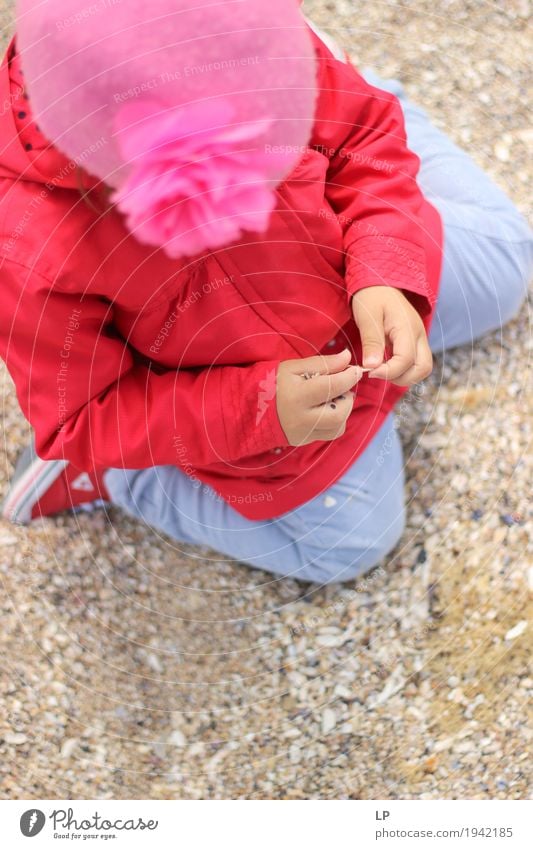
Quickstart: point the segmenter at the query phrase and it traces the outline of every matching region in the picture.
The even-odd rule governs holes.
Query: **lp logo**
[[[37,809],[31,809],[22,814],[20,821],[20,828],[23,835],[27,837],[33,837],[40,833],[45,824],[46,819],[44,813]]]

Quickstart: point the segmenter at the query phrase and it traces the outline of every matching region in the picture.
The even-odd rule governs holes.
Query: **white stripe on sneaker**
[[[46,461],[35,456],[35,459],[11,488],[2,507],[2,518],[18,524],[26,524],[30,522],[32,509],[46,491],[57,479],[68,464],[67,460]]]

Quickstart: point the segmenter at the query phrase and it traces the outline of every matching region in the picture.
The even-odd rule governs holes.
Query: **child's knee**
[[[529,282],[531,278],[531,274],[525,275],[518,269],[514,275],[509,275],[507,282],[507,287],[499,303],[501,324],[503,326],[517,317],[522,307],[527,296]]]
[[[498,294],[501,323],[502,325],[516,317],[526,299],[529,286],[533,276],[533,234],[527,222],[519,213],[515,211],[513,237],[511,241],[505,245],[507,256],[506,271],[503,276]]]
[[[394,511],[383,510],[379,515],[379,519],[374,518],[371,528],[365,528],[363,535],[360,528],[350,537],[339,540],[338,545],[331,546],[328,550],[323,551],[317,550],[317,545],[300,544],[304,567],[295,578],[321,584],[345,583],[359,579],[382,562],[397,545],[405,529],[405,513],[403,505],[395,505]]]

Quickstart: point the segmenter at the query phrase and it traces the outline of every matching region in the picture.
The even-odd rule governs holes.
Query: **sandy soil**
[[[267,575],[225,562],[212,552],[183,550],[115,512],[112,527],[102,513],[48,520],[24,530],[0,524],[1,627],[0,794],[1,798],[528,798],[531,786],[530,732],[525,721],[533,683],[526,664],[532,571],[528,449],[532,418],[525,384],[532,341],[526,307],[517,321],[469,350],[458,350],[438,361],[423,398],[406,405],[401,427],[408,477],[409,525],[397,552],[365,584],[310,593],[290,580],[271,584]],[[360,66],[371,65],[384,76],[397,76],[443,128],[468,149],[526,212],[528,173],[526,147],[532,138],[527,101],[528,1],[422,0],[400,4],[313,0],[307,11],[342,41]],[[10,379],[2,372],[3,407],[0,488],[3,492],[18,452],[28,437],[28,427],[18,409]],[[4,45],[11,30],[10,4],[0,3]]]

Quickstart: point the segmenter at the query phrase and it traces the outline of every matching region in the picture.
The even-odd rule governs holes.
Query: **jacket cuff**
[[[288,447],[289,443],[279,420],[276,401],[277,387],[277,372],[281,360],[273,360],[260,362],[250,366],[236,367],[225,367],[221,368],[220,397],[224,428],[225,452],[224,460],[234,460],[259,454],[277,447]]]
[[[375,236],[366,236],[354,242],[346,253],[346,270],[345,279],[349,300],[357,292],[364,288],[386,285],[403,290],[406,295],[423,319],[430,315],[433,307],[431,291],[426,275],[426,258],[425,251],[417,245],[408,241],[380,233]]]

